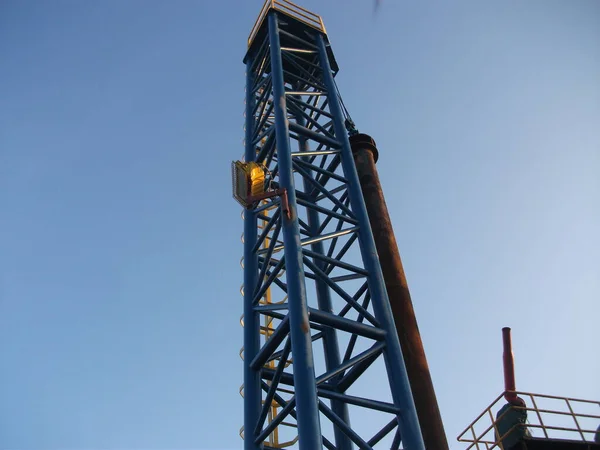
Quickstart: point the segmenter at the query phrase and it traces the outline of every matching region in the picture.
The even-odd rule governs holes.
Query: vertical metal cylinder
[[[517,399],[517,395],[514,392],[516,388],[514,365],[514,357],[512,349],[511,330],[508,326],[502,329],[503,341],[503,366],[504,372],[505,394],[505,399],[509,402],[513,402]]]
[[[358,233],[364,267],[369,273],[367,278],[371,295],[374,313],[382,328],[388,332],[385,341],[384,357],[389,376],[391,393],[395,404],[402,408],[402,414],[398,415],[398,422],[404,448],[408,450],[425,450],[421,433],[401,348],[397,338],[394,334],[394,323],[382,274],[380,263],[359,181],[344,123],[344,118],[329,61],[325,41],[322,35],[317,35],[317,42],[320,62],[323,72],[323,81],[328,93],[328,99],[336,138],[341,142],[341,162],[345,176],[347,180],[349,197],[352,208],[360,227]]]
[[[378,158],[378,153],[374,140],[366,134],[358,134],[350,137],[355,163],[379,258],[397,332],[399,338],[424,442],[426,450],[448,450],[448,444],[417,322],[398,248],[375,164]]]
[[[284,82],[279,29],[277,12],[270,10],[268,18],[275,124],[280,187],[287,190],[291,216],[282,215],[282,230],[284,245],[286,273],[293,274],[286,278],[287,283],[291,342],[292,350],[296,409],[299,437],[299,449],[304,450],[322,450],[322,438],[320,425],[311,336],[308,312],[306,289],[304,281],[304,269],[296,202],[296,193],[294,183],[288,120],[287,120],[285,87]]]

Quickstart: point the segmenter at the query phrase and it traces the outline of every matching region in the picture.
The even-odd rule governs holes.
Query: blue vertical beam
[[[327,371],[331,371],[338,367],[341,363],[339,347],[336,331],[332,328],[326,328],[323,332],[323,345],[326,368]],[[329,288],[323,281],[318,279],[316,283],[317,302],[320,310],[332,313],[333,309]],[[339,450],[353,450],[352,441],[344,432],[337,427],[334,428],[336,447]],[[336,415],[340,417],[346,425],[350,426],[350,419],[347,405],[342,401],[333,399],[331,402],[332,409]],[[320,226],[319,213],[315,210],[311,208],[307,208],[307,214],[308,224],[312,235],[317,237]],[[298,141],[298,148],[300,152],[309,152],[310,150],[308,139],[299,134]],[[325,255],[323,241],[318,241],[310,246],[312,251],[321,255]],[[313,258],[313,263],[322,270],[325,270],[326,263],[319,259]],[[302,126],[306,126],[306,119],[298,113],[295,115],[298,125]],[[305,192],[310,192],[314,187],[305,178],[303,183]],[[309,163],[310,157],[306,156],[301,158]],[[312,170],[306,169],[307,173],[312,176]]]
[[[263,447],[254,443],[254,430],[261,411],[262,392],[260,382],[260,372],[252,369],[250,364],[257,354],[260,348],[260,318],[258,313],[253,310],[253,297],[254,289],[258,281],[258,254],[253,250],[257,240],[257,216],[252,210],[246,210],[244,214],[244,436],[244,450],[258,450]],[[245,161],[251,161],[255,160],[255,147],[252,143],[252,138],[255,122],[253,111],[255,96],[253,91],[254,77],[252,69],[253,60],[251,57],[246,66],[246,108],[245,139]]]
[[[374,312],[382,327],[387,333],[384,357],[390,383],[390,387],[394,403],[402,408],[402,413],[398,415],[399,429],[401,433],[403,442],[403,448],[409,450],[425,450],[407,373],[392,314],[366,209],[348,137],[346,133],[343,115],[327,53],[325,40],[319,33],[316,38],[323,75],[324,83],[328,92],[329,107],[333,117],[333,123],[336,137],[342,144],[341,155],[343,170],[348,182],[348,191],[352,209],[359,223],[359,240],[364,266],[369,273],[368,281]]]
[[[277,13],[271,10],[268,19],[268,29],[269,35],[276,139],[280,186],[287,190],[291,217],[282,216],[282,229],[284,244],[289,311],[293,361],[294,384],[299,441],[299,449],[304,450],[322,450],[322,439],[320,426],[318,404],[307,303],[302,252],[297,214],[295,189],[293,177],[291,149],[288,124],[278,19]]]

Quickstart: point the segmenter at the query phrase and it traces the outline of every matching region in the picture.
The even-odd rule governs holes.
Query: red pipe
[[[503,339],[503,355],[504,377],[505,391],[504,396],[507,401],[511,403],[516,402],[518,398],[515,392],[516,390],[514,363],[514,356],[512,351],[511,330],[508,326],[502,329]]]

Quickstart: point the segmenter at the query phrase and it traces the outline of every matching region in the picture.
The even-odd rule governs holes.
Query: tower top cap
[[[259,30],[269,11],[275,10],[292,18],[301,22],[306,25],[326,34],[326,30],[322,18],[318,15],[307,10],[287,0],[266,0],[248,38],[248,49],[251,46]]]

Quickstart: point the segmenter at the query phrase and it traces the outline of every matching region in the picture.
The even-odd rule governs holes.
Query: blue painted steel
[[[277,416],[256,438],[256,442],[261,442],[268,437],[268,436],[277,426],[280,423],[284,420],[287,415],[291,413],[293,409],[296,405],[297,400],[295,398],[289,402]]]
[[[265,399],[263,408],[259,422],[255,430],[255,434],[259,432],[266,418],[271,407],[271,403],[276,393],[277,387],[285,366],[287,360],[291,351],[291,341],[288,339],[285,344],[284,348],[281,353],[278,366],[272,379],[272,383],[269,387],[266,398]]]
[[[359,222],[354,219],[335,212],[326,208],[320,206],[307,201],[303,199],[298,199],[298,204],[309,207],[318,211],[319,212],[347,222],[352,224],[356,224]]]
[[[297,133],[300,133],[316,141],[329,146],[335,149],[339,148],[340,144],[337,140],[317,133],[303,126],[296,124],[292,123],[289,125],[289,129]]]
[[[335,329],[331,328],[327,328],[324,332],[323,339],[323,345],[325,356],[326,369],[329,371],[333,370],[340,365],[340,354],[337,336]],[[317,280],[316,285],[317,300],[319,308],[323,311],[333,311],[332,302],[328,286],[320,280]],[[339,450],[352,450],[352,442],[350,438],[336,427],[334,430],[336,446]],[[331,401],[332,410],[346,423],[350,427],[350,419],[347,404],[334,400]],[[318,212],[314,210],[307,211],[309,229],[314,236],[318,235],[317,232],[320,227],[320,220]],[[308,140],[301,136],[298,141],[298,150],[301,152],[309,152],[310,148]],[[324,248],[322,240],[311,244],[312,251],[316,254],[324,256]],[[304,114],[297,114],[296,119],[300,126],[306,126]],[[313,258],[313,263],[322,270],[325,263],[317,258]],[[309,192],[311,185],[307,177],[303,177],[304,189]],[[307,175],[312,178],[312,174],[307,170]],[[302,157],[306,160],[310,157]]]
[[[370,440],[368,442],[369,445],[373,446],[389,433],[391,431],[395,428],[397,427],[397,420],[396,418],[391,421],[378,433]]]
[[[325,256],[319,253],[316,253],[305,249],[305,255],[311,256],[320,260],[328,263],[334,266],[341,267],[345,269],[365,276],[368,275],[368,271],[344,262],[340,261],[336,259]],[[356,230],[357,228],[353,226],[352,230]],[[322,270],[322,269],[318,264],[317,267]]]
[[[309,308],[310,317],[312,321],[331,327],[329,331],[340,330],[349,332],[372,339],[379,340],[385,338],[386,332],[378,328],[366,325],[356,321],[347,319],[344,318],[326,311]],[[335,367],[340,364],[339,353],[339,348],[338,350],[337,365]]]
[[[376,401],[359,397],[341,394],[331,390],[319,386],[318,392],[321,397],[330,398],[336,398],[349,404],[353,404],[375,410],[391,413],[398,414],[398,408],[393,405],[394,404],[384,402]],[[397,420],[395,417],[392,422],[395,424]]]
[[[336,427],[341,430],[347,435],[348,435],[353,442],[358,445],[361,450],[371,450],[371,448],[360,436],[344,423],[344,421],[338,416],[319,399],[319,410],[328,418],[329,418]]]
[[[317,385],[321,384],[336,377],[347,369],[352,368],[348,373],[350,374],[360,365],[365,363],[374,361],[384,348],[386,344],[379,342],[371,347],[370,349],[364,351],[347,361],[341,364],[334,370],[326,373],[318,377],[316,380]],[[341,382],[336,383],[336,387],[340,386]],[[340,390],[345,391],[345,388]],[[344,378],[348,377],[347,374]]]
[[[258,256],[253,250],[257,240],[257,224],[256,213],[252,211],[245,211],[244,216],[244,433],[252,431],[260,416],[262,396],[259,373],[250,367],[251,362],[259,352],[260,346],[260,317],[253,309],[253,291],[258,281]],[[253,72],[250,67],[251,62],[248,62],[246,76],[246,119],[245,142],[245,161],[253,161],[255,156],[254,147],[251,142],[254,125],[252,112],[254,104],[254,93],[252,88],[254,83]],[[244,439],[244,450],[257,450],[261,447],[255,444],[253,439]]]
[[[305,450],[371,448],[399,450],[400,436],[404,437],[403,449],[423,450],[419,430],[397,339],[346,132],[339,93],[335,87],[330,68],[333,55],[326,47],[326,36],[291,17],[272,8],[247,54],[246,161],[255,161],[265,167],[267,189],[286,189],[290,218],[283,211],[282,197],[271,197],[245,216],[244,274],[245,354],[245,450],[271,448],[264,441],[278,427],[280,440],[291,440],[288,424],[296,422],[300,449]],[[390,392],[377,397],[375,392],[357,381],[370,366],[385,361],[387,371],[381,373],[382,382],[390,385]],[[357,419],[350,425],[354,408],[371,409],[369,425]],[[298,151],[292,152],[291,139],[297,140]]]
[[[315,381],[315,374],[308,314],[302,250],[300,243],[299,224],[297,218],[295,188],[293,176],[291,150],[289,139],[289,129],[287,117],[286,99],[280,43],[278,17],[275,12],[271,11],[268,16],[274,111],[280,186],[287,190],[292,218],[282,217],[283,238],[285,247],[286,272],[294,275],[287,278],[288,298],[294,372],[296,411],[298,426],[299,444],[300,450],[317,450],[322,448],[322,440],[318,409],[318,401]]]
[[[404,443],[404,448],[410,450],[425,450],[407,373],[398,339],[375,245],[351,149],[344,123],[344,118],[341,106],[336,94],[336,89],[326,49],[326,44],[321,34],[316,37],[325,86],[330,94],[328,96],[330,109],[333,115],[333,122],[337,138],[341,141],[342,159],[341,163],[348,181],[348,188],[351,205],[360,225],[359,238],[363,262],[369,273],[368,279],[372,302],[376,317],[381,323],[381,327],[388,332],[384,352],[386,365],[388,369],[391,392],[395,403],[402,406],[403,414],[398,416],[399,427]]]
[[[321,168],[313,165],[307,162],[301,161],[299,161],[298,164],[303,166],[306,168],[319,173],[327,176],[328,177],[335,179],[343,183],[347,183],[347,180],[343,177],[342,177],[335,173]],[[326,196],[327,194],[323,193],[322,195]]]
[[[289,331],[289,321],[287,316],[280,324],[274,332],[268,342],[261,349],[253,360],[251,361],[250,366],[253,370],[259,370],[268,360],[271,355],[276,349],[286,338]]]
[[[394,449],[398,449],[402,439],[402,437],[401,432],[399,426],[397,429],[396,427],[396,432],[394,438],[391,448]]]

